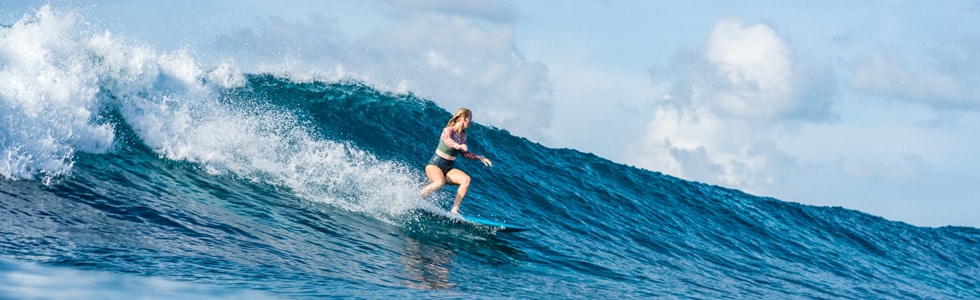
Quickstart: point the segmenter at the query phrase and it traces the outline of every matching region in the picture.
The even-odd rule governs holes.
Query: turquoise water
[[[79,35],[74,31],[37,20],[0,29],[0,70],[6,81],[0,97],[0,299],[258,298],[585,298],[608,299],[647,298],[980,299],[980,229],[960,227],[921,228],[846,209],[802,205],[681,179],[620,164],[577,150],[548,148],[500,129],[475,124],[469,131],[471,150],[494,159],[492,169],[465,159],[457,164],[474,178],[462,213],[533,228],[521,233],[498,233],[416,213],[421,209],[445,211],[451,204],[454,187],[421,200],[416,194],[426,182],[422,170],[450,113],[427,99],[408,94],[390,94],[357,82],[296,81],[283,75],[253,74],[223,82],[218,69],[186,76],[174,63],[149,60],[133,48]],[[42,59],[15,49],[31,46],[23,32],[34,32],[46,54]]]

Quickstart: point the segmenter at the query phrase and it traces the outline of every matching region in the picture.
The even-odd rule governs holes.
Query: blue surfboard
[[[493,228],[499,232],[516,232],[525,231],[531,228],[523,226],[508,224],[504,223],[471,216],[462,216],[463,220],[472,223],[482,226],[485,226]]]
[[[486,219],[472,216],[451,215],[445,212],[437,211],[433,211],[429,209],[418,209],[418,211],[430,216],[437,217],[446,221],[478,228],[486,228],[494,231],[495,232],[518,232],[532,229],[530,227],[515,225]]]

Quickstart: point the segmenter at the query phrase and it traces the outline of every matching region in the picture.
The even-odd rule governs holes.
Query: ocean
[[[196,64],[193,53],[160,54],[146,47],[129,45],[109,35],[76,28],[80,24],[44,9],[0,30],[0,299],[315,299],[319,298],[610,299],[980,299],[980,229],[965,227],[918,227],[839,207],[817,207],[758,196],[625,165],[573,149],[553,149],[501,129],[475,123],[468,132],[470,149],[494,160],[493,168],[465,158],[456,164],[474,180],[460,211],[464,214],[531,227],[531,231],[504,233],[428,217],[419,210],[447,211],[456,188],[452,186],[424,199],[417,192],[427,183],[423,169],[452,110],[416,94],[392,92],[353,80],[327,81],[291,78],[281,74],[238,74],[226,66],[206,68]]]

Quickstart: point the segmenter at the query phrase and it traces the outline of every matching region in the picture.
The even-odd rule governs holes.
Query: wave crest
[[[46,181],[69,173],[73,164],[72,159],[76,151],[103,153],[108,151],[115,138],[112,125],[100,119],[101,104],[98,97],[99,91],[97,71],[87,50],[82,47],[88,39],[77,27],[77,20],[73,15],[56,13],[46,6],[33,15],[26,16],[10,27],[0,28],[0,83],[0,117],[5,130],[0,131],[0,175],[9,179],[29,179],[40,175]]]

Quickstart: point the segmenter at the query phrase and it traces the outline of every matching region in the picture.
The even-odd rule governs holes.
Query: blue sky
[[[463,105],[474,109],[478,122],[503,128],[552,147],[574,148],[624,163],[692,180],[741,189],[754,194],[815,205],[842,206],[921,226],[962,225],[980,227],[980,150],[980,2],[974,1],[535,1],[199,1],[112,1],[57,2],[51,7],[80,14],[96,32],[106,30],[123,39],[163,52],[184,49],[204,68],[224,64],[242,72],[269,72],[301,79],[335,80],[354,77],[382,89],[423,95],[450,111]],[[8,25],[46,2],[0,3],[0,21]]]

